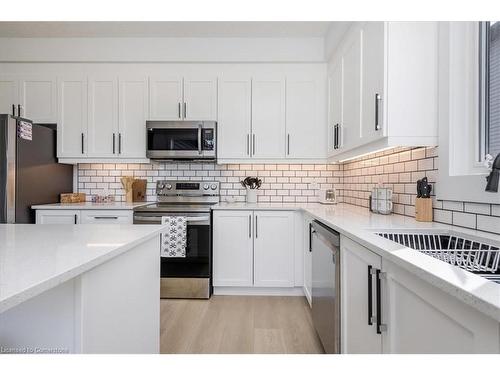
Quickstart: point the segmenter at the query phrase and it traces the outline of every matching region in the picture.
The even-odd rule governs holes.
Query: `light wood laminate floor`
[[[187,353],[191,354],[212,353],[235,353],[239,354],[254,353],[324,353],[312,323],[310,310],[305,297],[247,296],[214,296],[209,300],[161,300],[161,335],[160,349],[161,353]]]

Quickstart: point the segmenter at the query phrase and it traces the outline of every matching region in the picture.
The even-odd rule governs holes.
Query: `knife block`
[[[415,205],[415,217],[416,221],[425,222],[432,222],[433,220],[433,214],[432,199],[430,198],[416,198]]]

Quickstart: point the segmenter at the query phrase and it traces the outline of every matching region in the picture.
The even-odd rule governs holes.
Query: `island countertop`
[[[127,251],[159,234],[162,226],[156,225],[41,225],[18,224],[0,224],[0,313],[85,272]]]

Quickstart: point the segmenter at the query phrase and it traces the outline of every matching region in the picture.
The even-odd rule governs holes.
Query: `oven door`
[[[215,123],[211,122],[175,121],[148,121],[146,125],[147,129],[147,157],[154,159],[215,159],[216,153],[216,144]]]
[[[197,212],[188,213],[170,212],[136,212],[134,215],[134,224],[161,224],[161,216],[186,216],[187,220],[187,234],[186,257],[182,258],[161,258],[161,278],[210,278],[211,250],[211,237],[210,212],[203,213]]]

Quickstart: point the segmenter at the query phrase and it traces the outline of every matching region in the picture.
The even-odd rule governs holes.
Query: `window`
[[[479,96],[479,105],[480,143],[478,161],[481,162],[486,154],[490,154],[494,157],[500,153],[500,22],[496,21],[490,22],[481,22],[479,29],[479,87],[480,91]]]

